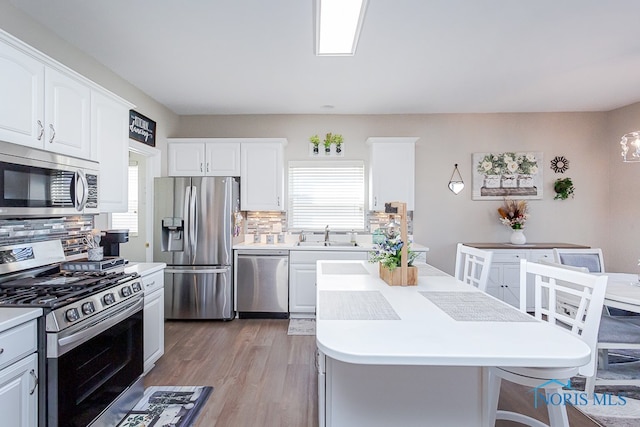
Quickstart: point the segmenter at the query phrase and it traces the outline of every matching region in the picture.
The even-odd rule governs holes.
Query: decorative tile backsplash
[[[94,227],[94,217],[90,215],[81,216],[39,219],[0,219],[0,246],[14,245],[22,243],[58,239],[62,241],[63,248],[66,257],[81,254],[87,250],[86,246],[83,242],[83,238],[88,235]]]
[[[279,234],[287,231],[287,217],[286,212],[257,212],[247,211],[245,234]],[[376,229],[386,225],[390,221],[389,214],[369,211],[365,220],[366,232],[370,233]],[[413,235],[413,211],[408,211],[408,233]]]

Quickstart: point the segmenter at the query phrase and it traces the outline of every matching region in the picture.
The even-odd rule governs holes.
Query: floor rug
[[[289,324],[288,331],[288,335],[315,335],[315,319],[290,319]]]
[[[595,400],[589,398],[590,404],[575,407],[605,427],[640,427],[640,387],[628,386],[596,386],[595,392],[598,396],[598,401],[602,402],[608,399],[612,405],[592,404]],[[609,364],[609,370],[599,370],[598,377],[611,379],[620,378],[637,378],[640,373],[640,361],[623,362],[624,355],[610,355],[610,362],[614,360],[620,363]],[[573,389],[584,390],[585,379],[580,377],[571,378],[571,385]],[[605,400],[604,395],[609,395]]]
[[[117,427],[187,427],[192,426],[202,408],[213,390],[211,386],[153,386],[145,389],[144,395],[120,423]]]

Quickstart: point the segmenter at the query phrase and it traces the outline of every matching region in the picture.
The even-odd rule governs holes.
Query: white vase
[[[512,232],[510,239],[510,242],[515,245],[522,245],[526,243],[526,237],[522,229],[513,229]]]

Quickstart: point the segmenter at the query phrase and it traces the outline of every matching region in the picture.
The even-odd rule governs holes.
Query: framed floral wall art
[[[507,197],[522,199],[542,199],[543,195],[542,165],[543,159],[543,152],[504,152],[500,153],[472,153],[472,173],[473,179],[472,200],[501,200]]]

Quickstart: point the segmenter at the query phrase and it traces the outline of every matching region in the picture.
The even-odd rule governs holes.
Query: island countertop
[[[317,315],[316,324],[317,346],[326,356],[342,362],[359,364],[396,365],[568,367],[583,365],[589,361],[590,351],[586,344],[563,330],[533,318],[429,265],[420,266],[418,286],[390,286],[378,277],[378,265],[360,261],[319,261],[317,273]],[[484,311],[498,310],[518,320],[499,321],[493,320],[455,320],[428,297],[439,291],[453,291],[463,297],[481,297],[483,304],[471,303],[462,310],[482,316]],[[357,304],[364,298],[370,302]],[[531,319],[519,318],[520,314]]]

